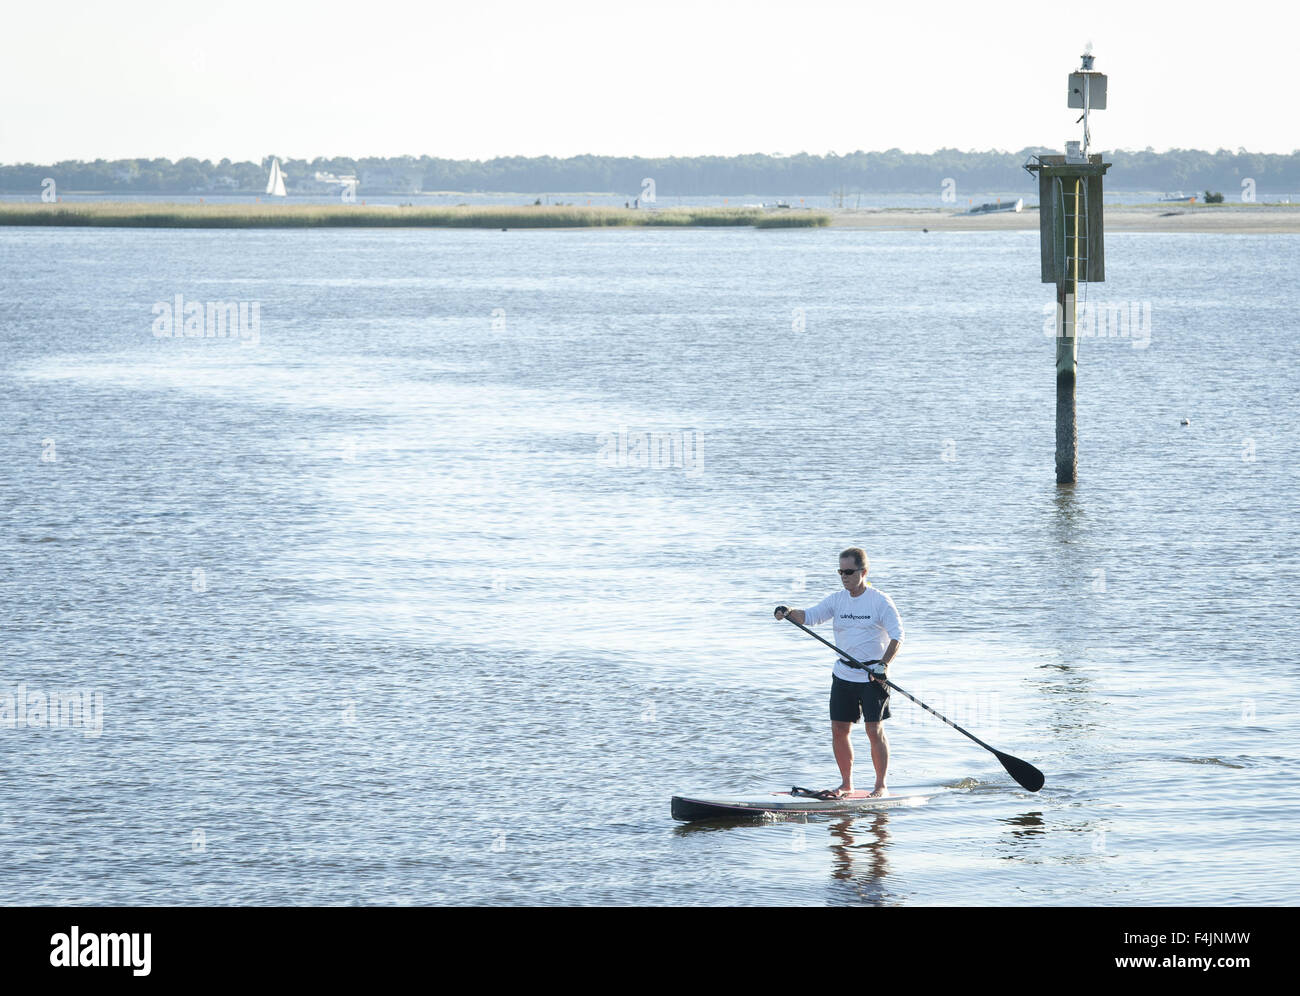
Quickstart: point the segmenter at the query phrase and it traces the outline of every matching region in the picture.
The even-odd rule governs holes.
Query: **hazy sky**
[[[260,159],[269,154],[294,157],[422,154],[458,158],[547,154],[676,155],[956,148],[1016,150],[1035,143],[1058,147],[1079,132],[1066,105],[1066,80],[1089,39],[1110,84],[1110,108],[1093,117],[1093,148],[1224,148],[1286,153],[1300,147],[1298,117],[1284,102],[1295,77],[1295,32],[1276,18],[1282,7],[1184,2],[1005,3],[659,2],[365,2],[134,0],[72,3],[8,5],[4,15],[6,50],[0,69],[0,163],[135,157]]]

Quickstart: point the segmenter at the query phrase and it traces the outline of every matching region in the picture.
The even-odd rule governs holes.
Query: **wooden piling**
[[[1058,484],[1076,484],[1078,475],[1078,439],[1076,407],[1078,344],[1076,333],[1078,284],[1104,281],[1102,178],[1109,166],[1100,155],[1089,155],[1085,161],[1067,162],[1065,156],[1038,156],[1026,168],[1040,176],[1040,240],[1042,281],[1056,283],[1056,480]]]
[[[1056,431],[1055,462],[1057,483],[1075,483],[1077,479],[1077,451],[1076,386],[1077,352],[1076,323],[1077,319],[1075,286],[1063,281],[1057,284],[1056,369]]]

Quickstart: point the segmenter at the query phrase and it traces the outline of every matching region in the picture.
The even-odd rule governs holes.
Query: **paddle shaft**
[[[884,683],[889,687],[898,691],[919,706],[996,756],[1007,772],[1021,785],[1031,791],[1038,791],[1043,785],[1043,774],[1035,767],[1020,759],[995,749],[971,733],[950,720],[888,679],[884,679]],[[844,659],[861,667],[863,663],[858,661],[806,626],[794,620],[787,614],[784,618],[791,623],[839,654]]]

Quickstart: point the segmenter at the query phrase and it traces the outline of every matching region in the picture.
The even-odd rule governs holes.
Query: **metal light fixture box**
[[[1076,72],[1069,75],[1068,107],[1082,109],[1086,106],[1092,110],[1106,109],[1107,86],[1107,76],[1099,72]],[[1085,90],[1088,99],[1085,105]]]

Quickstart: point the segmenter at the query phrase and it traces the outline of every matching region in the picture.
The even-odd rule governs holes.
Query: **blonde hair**
[[[869,560],[865,550],[863,548],[854,546],[846,549],[841,552],[839,556],[841,560],[847,558],[852,557],[857,567],[864,569],[864,573],[869,572]]]

